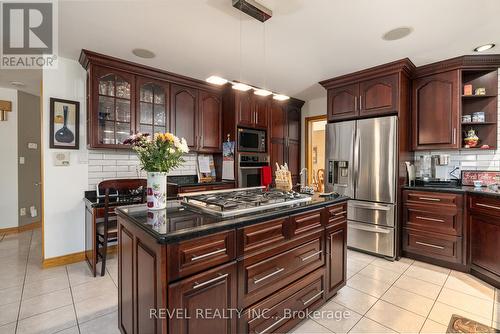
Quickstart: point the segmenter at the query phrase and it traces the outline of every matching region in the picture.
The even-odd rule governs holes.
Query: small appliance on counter
[[[449,166],[450,156],[446,154],[441,155],[428,155],[420,156],[419,163],[419,177],[416,177],[414,183],[415,186],[431,187],[448,188],[456,188],[460,186],[460,180],[452,174],[447,171],[438,174],[438,168],[440,167]],[[455,178],[448,178],[449,174]],[[439,174],[446,176],[444,177],[439,177]]]

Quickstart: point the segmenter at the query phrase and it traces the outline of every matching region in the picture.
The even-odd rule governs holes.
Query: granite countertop
[[[463,194],[466,193],[476,194],[489,196],[496,197],[500,198],[500,191],[494,191],[486,187],[476,188],[472,186],[447,187],[443,187],[415,186],[404,186],[404,189],[413,190],[427,191],[436,192],[459,193]]]
[[[233,183],[236,181],[226,180],[222,180],[210,182],[204,182],[202,183],[198,181],[198,177],[195,175],[183,175],[181,176],[168,176],[167,179],[167,183],[171,185],[175,185],[180,187],[199,186],[204,186],[217,185],[224,184]]]
[[[169,201],[167,209],[151,211],[147,209],[145,205],[124,206],[117,208],[116,212],[120,216],[134,223],[153,237],[160,243],[166,244],[189,239],[222,231],[250,225],[294,214],[319,208],[348,200],[348,197],[342,196],[336,198],[332,197],[321,197],[315,194],[310,202],[299,203],[288,206],[260,211],[245,215],[236,217],[219,217],[196,211],[192,209],[182,206],[179,201]]]

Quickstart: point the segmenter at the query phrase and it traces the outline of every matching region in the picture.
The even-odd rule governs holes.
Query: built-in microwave
[[[251,129],[243,128],[238,128],[238,152],[253,152],[266,153],[266,131],[262,130]]]

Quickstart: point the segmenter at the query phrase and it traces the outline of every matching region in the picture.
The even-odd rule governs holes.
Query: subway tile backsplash
[[[119,151],[99,150],[93,150],[88,152],[88,190],[95,190],[98,183],[105,179],[124,178],[146,177],[146,173],[140,170],[140,163],[135,153],[131,151],[123,152]],[[197,154],[189,154],[184,157],[186,161],[182,166],[169,173],[169,175],[197,175],[196,165],[197,159]]]
[[[477,170],[500,171],[500,99],[499,97],[498,110],[498,135],[497,150],[471,150],[449,151],[421,151],[415,152],[415,159],[417,160],[421,155],[436,154],[450,154],[450,162],[448,166],[437,166],[437,172],[439,176],[449,175],[447,173],[457,166],[462,170]],[[499,70],[499,94],[500,96],[500,68]]]

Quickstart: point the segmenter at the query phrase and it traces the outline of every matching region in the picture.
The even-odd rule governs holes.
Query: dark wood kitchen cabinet
[[[210,153],[220,153],[222,142],[222,88],[194,79],[139,64],[126,61],[82,49],[79,61],[87,71],[87,143],[89,148],[130,149],[130,145],[124,145],[123,141],[132,134],[138,132],[152,133],[169,131],[179,137],[185,138],[191,150]]]
[[[238,126],[267,129],[268,125],[269,112],[271,97],[264,97],[256,95],[251,91],[248,92],[235,92],[235,97],[237,120]]]
[[[294,100],[287,103],[279,102],[273,102],[270,109],[270,128],[268,133],[270,134],[270,159],[272,171],[275,171],[277,162],[281,166],[286,162],[292,174],[292,181],[294,185],[298,183],[300,179],[300,151],[301,129],[301,109],[303,101]]]
[[[333,88],[328,90],[327,94],[328,104],[328,120],[333,121],[346,119],[350,119],[355,117],[359,114],[358,110],[359,96],[359,85],[357,83],[339,87]]]
[[[170,308],[172,311],[181,310],[186,313],[172,319],[169,324],[169,332],[182,334],[195,333],[199,333],[202,327],[204,333],[211,333],[236,334],[237,318],[235,313],[232,318],[219,317],[215,316],[211,319],[215,312],[220,312],[221,315],[226,314],[237,307],[237,278],[236,263],[232,262],[210,270],[206,271],[170,285],[169,292]],[[212,312],[203,316],[198,315],[199,310]]]
[[[398,95],[399,91],[398,74],[393,74],[384,76],[373,79],[360,82],[359,87],[359,114],[363,117],[373,115],[377,115],[394,112],[398,110]]]
[[[500,262],[498,257],[500,253],[500,198],[489,197],[471,194],[468,198],[469,239],[469,259],[471,272],[475,275],[494,285],[500,289]]]
[[[341,204],[326,208],[324,214],[328,217],[325,218],[327,226],[326,231],[326,289],[325,293],[327,298],[334,296],[345,284],[346,280],[347,242],[347,204]]]
[[[460,140],[461,136],[459,132],[460,128],[460,70],[454,70],[414,79],[412,88],[413,102],[412,110],[413,116],[413,149],[418,150],[443,149],[458,149],[461,145]]]
[[[198,91],[189,87],[176,85],[171,85],[171,132],[180,138],[185,138],[190,149],[196,149],[199,145],[199,138],[196,131],[197,127],[198,101]]]

